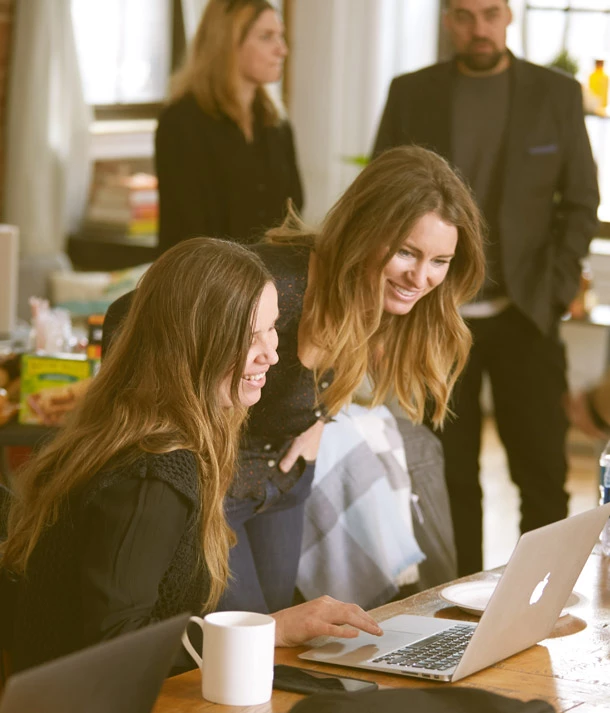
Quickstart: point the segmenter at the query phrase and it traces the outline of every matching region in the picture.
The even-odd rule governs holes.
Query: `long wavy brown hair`
[[[148,269],[137,289],[124,324],[78,410],[63,430],[17,475],[15,501],[9,515],[8,538],[3,547],[3,566],[16,573],[27,573],[28,560],[44,530],[52,526],[68,506],[68,497],[82,489],[106,464],[125,465],[143,452],[163,453],[186,448],[196,456],[202,507],[200,517],[201,553],[210,575],[211,587],[205,608],[214,608],[228,578],[228,552],[234,537],[226,522],[222,502],[233,475],[240,429],[247,410],[239,405],[238,390],[251,343],[253,320],[263,288],[272,278],[258,257],[240,245],[209,238],[197,238],[182,242],[165,253]],[[221,386],[230,373],[233,408],[222,407]]]
[[[448,411],[448,401],[456,379],[466,364],[471,344],[471,334],[459,313],[459,306],[474,297],[483,281],[485,268],[482,218],[470,191],[442,157],[421,147],[399,147],[383,153],[365,168],[328,213],[318,232],[311,232],[292,211],[282,227],[267,232],[267,241],[311,245],[315,254],[315,276],[309,302],[305,306],[301,324],[302,332],[319,351],[315,370],[320,375],[332,368],[335,377],[331,385],[319,398],[332,415],[348,402],[367,374],[371,380],[373,389],[371,405],[382,404],[389,395],[395,395],[411,419],[418,424],[427,413],[434,424],[440,427]],[[408,314],[399,316],[383,312],[383,268],[403,244],[418,220],[428,213],[434,213],[458,230],[457,248],[444,282],[416,303]]]
[[[248,118],[238,98],[237,86],[238,70],[237,51],[258,18],[265,10],[278,11],[268,0],[209,0],[183,65],[172,78],[170,90],[170,101],[175,101],[191,91],[203,111],[218,119],[224,114],[230,118],[248,135]],[[281,119],[281,112],[263,85],[256,88],[255,105],[260,109],[265,125],[277,125]]]

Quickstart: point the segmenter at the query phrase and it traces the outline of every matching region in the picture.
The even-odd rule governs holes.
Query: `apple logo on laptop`
[[[550,571],[545,576],[535,587],[530,597],[529,604],[532,605],[538,602],[542,596],[544,590],[548,583],[550,576]]]

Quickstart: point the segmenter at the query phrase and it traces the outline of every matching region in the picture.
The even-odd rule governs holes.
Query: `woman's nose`
[[[415,287],[419,289],[423,289],[427,283],[427,265],[422,262],[418,262],[409,273],[409,278]]]
[[[277,350],[278,343],[277,336],[269,337],[265,342],[264,346],[259,355],[258,359],[266,364],[273,365],[279,361]]]
[[[276,348],[272,348],[272,349],[268,351],[267,358],[267,360],[270,365],[274,365],[278,363],[279,359],[279,356]]]

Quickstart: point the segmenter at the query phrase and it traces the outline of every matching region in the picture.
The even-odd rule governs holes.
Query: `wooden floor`
[[[517,490],[510,480],[503,448],[497,434],[494,423],[491,418],[485,425],[483,437],[483,447],[481,460],[482,480],[484,495],[484,565],[485,569],[504,564],[508,559],[519,536],[519,499]],[[576,432],[570,432],[568,452],[569,463],[568,488],[570,495],[570,514],[575,514],[596,505],[599,496],[598,485],[598,457],[603,444],[591,440]]]

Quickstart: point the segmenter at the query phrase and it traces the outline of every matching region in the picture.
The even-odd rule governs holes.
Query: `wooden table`
[[[377,681],[381,686],[402,687],[455,685],[482,689],[524,700],[539,698],[549,701],[558,712],[599,713],[610,711],[610,560],[594,552],[589,559],[575,587],[575,591],[580,595],[578,604],[570,609],[570,614],[559,619],[550,637],[539,644],[492,666],[455,684],[421,682],[407,677],[343,668],[299,660],[296,655],[306,648],[276,649],[276,662]],[[165,681],[153,713],[185,713],[240,710],[261,713],[283,713],[302,697],[298,694],[274,691],[272,701],[265,705],[237,708],[208,703],[201,697],[201,677],[198,670]],[[439,592],[444,587],[438,587],[397,602],[387,604],[370,612],[380,622],[400,613],[433,615],[453,619],[476,620],[440,599]],[[484,580],[496,576],[491,572],[483,572],[456,581]]]

